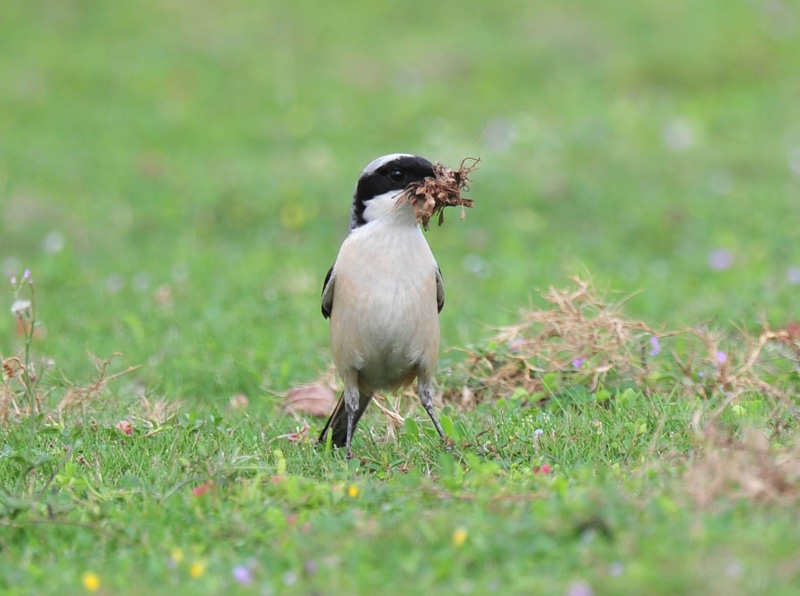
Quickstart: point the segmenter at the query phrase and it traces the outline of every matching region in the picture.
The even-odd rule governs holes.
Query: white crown
[[[414,157],[414,154],[402,153],[395,153],[382,156],[377,158],[368,164],[361,173],[360,178],[362,178],[372,173],[385,164],[395,159],[402,157]]]

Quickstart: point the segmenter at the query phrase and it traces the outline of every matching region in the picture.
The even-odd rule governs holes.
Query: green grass
[[[412,584],[425,593],[565,593],[574,582],[587,581],[596,594],[793,594],[799,585],[796,505],[722,496],[700,509],[688,494],[686,477],[706,443],[694,431],[694,412],[706,419],[721,402],[658,394],[602,404],[581,388],[566,389],[541,408],[523,408],[515,399],[447,415],[458,436],[450,452],[439,446],[426,421],[399,431],[398,442],[384,442],[385,422],[373,411],[355,438],[360,466],[331,453],[275,437],[298,429],[298,421],[280,416],[278,392],[316,377],[328,364],[327,325],[317,312],[321,283],[345,232],[354,180],[367,161],[386,152],[411,151],[453,166],[466,156],[482,157],[470,194],[477,204],[462,223],[455,213],[427,235],[447,281],[439,384],[453,383],[464,345],[484,346],[493,326],[512,323],[518,306],[537,300],[537,290],[589,272],[598,286],[636,294],[625,307],[634,316],[672,328],[705,321],[754,329],[762,312],[775,328],[798,317],[800,118],[797,87],[800,14],[792,3],[722,2],[524,2],[292,3],[26,2],[11,0],[0,19],[0,265],[6,274],[30,268],[36,281],[39,333],[32,344],[35,362],[53,361],[42,385],[62,397],[64,376],[84,385],[95,373],[88,351],[103,358],[122,351],[112,370],[142,364],[142,368],[113,382],[91,405],[57,424],[12,423],[0,425],[0,591],[11,594],[82,593],[81,574],[96,571],[104,593],[390,593]],[[791,410],[765,396],[749,396],[743,417],[724,410],[724,431],[739,438],[747,427],[767,429],[776,454],[793,446],[797,427]],[[181,402],[180,413],[151,435],[138,421],[130,438],[113,428],[120,419],[141,415],[140,395]],[[22,350],[8,294],[0,313],[0,354],[6,359]],[[235,565],[248,565],[255,583],[242,587],[231,577]],[[708,265],[713,251],[724,251],[733,263],[720,271]],[[244,412],[227,407],[237,392],[251,400]],[[202,577],[190,578],[189,566],[204,562]],[[198,498],[191,491],[207,481],[214,487]],[[452,540],[458,527],[468,532],[460,548]],[[179,564],[169,562],[174,547],[185,553]],[[781,380],[796,386],[796,367]]]
[[[35,450],[52,456],[36,470],[41,477],[58,472],[39,500],[6,501],[3,544],[5,589],[9,594],[77,589],[82,571],[98,572],[108,593],[140,593],[144,586],[156,593],[248,593],[265,589],[295,594],[362,592],[411,583],[427,593],[507,591],[560,593],[570,582],[587,581],[600,593],[792,593],[798,579],[794,565],[798,549],[795,507],[753,507],[746,502],[724,501],[707,510],[697,510],[686,496],[683,467],[695,446],[690,419],[697,404],[639,397],[598,404],[589,396],[571,394],[537,411],[506,401],[465,414],[444,410],[454,429],[455,447],[443,451],[432,431],[401,430],[397,443],[357,440],[360,465],[312,446],[272,439],[294,424],[265,414],[184,414],[153,437],[137,430],[130,438],[113,429],[90,425],[40,432]],[[230,575],[238,564],[252,570],[254,586],[238,586]],[[16,427],[6,434],[10,444],[25,444],[25,427]],[[733,429],[754,423],[728,414],[724,422]],[[189,577],[189,566],[198,561],[207,567],[199,579]],[[75,449],[64,467],[55,465],[70,444]],[[190,489],[207,483],[212,487],[199,497]],[[453,543],[455,531],[467,531],[463,545]],[[170,563],[174,548],[182,549],[184,560]],[[6,474],[18,466],[5,462]]]

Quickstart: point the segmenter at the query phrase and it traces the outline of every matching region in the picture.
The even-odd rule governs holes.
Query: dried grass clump
[[[110,382],[141,368],[140,366],[130,367],[118,373],[110,374],[108,369],[114,359],[122,355],[118,353],[114,353],[109,358],[103,359],[90,354],[97,372],[95,378],[89,383],[82,385],[69,383],[63,396],[53,412],[47,413],[46,418],[62,423],[67,415],[76,411],[82,411],[91,404],[97,401],[104,392]]]
[[[143,427],[151,431],[159,429],[176,417],[182,406],[181,401],[171,401],[164,398],[152,398],[145,395],[140,395],[136,407],[131,407],[131,416],[135,420]]]
[[[511,358],[523,365],[522,369],[528,372],[537,373],[568,371],[590,380],[590,386],[593,390],[609,372],[615,371],[640,382],[646,371],[645,349],[649,338],[658,338],[660,334],[641,321],[626,319],[621,313],[621,303],[607,303],[588,282],[574,278],[576,287],[565,290],[551,288],[542,296],[552,308],[545,310],[522,309],[520,323],[502,329],[495,339],[511,348]]]
[[[114,354],[105,360],[91,355],[97,372],[94,379],[85,384],[79,384],[66,380],[62,381],[65,388],[60,398],[56,401],[55,395],[61,392],[54,386],[46,387],[41,382],[42,372],[34,373],[34,366],[29,363],[27,372],[21,359],[17,357],[2,359],[2,384],[0,384],[0,424],[23,420],[33,415],[41,415],[44,423],[63,423],[66,417],[74,413],[81,413],[98,402],[104,394],[109,383],[140,368],[135,366],[113,374],[109,372],[109,367],[118,354]]]
[[[561,389],[582,385],[593,391],[602,385],[617,387],[633,385],[645,392],[662,391],[679,395],[699,395],[705,397],[721,394],[730,401],[744,394],[758,392],[787,401],[794,388],[785,386],[792,370],[797,371],[800,358],[800,336],[787,329],[773,331],[763,322],[761,331],[756,337],[741,329],[735,336],[702,326],[675,330],[659,330],[643,321],[627,318],[621,310],[626,298],[611,303],[587,281],[574,277],[572,287],[562,290],[551,288],[542,294],[547,307],[521,309],[519,323],[501,329],[491,343],[493,349],[470,352],[463,370],[466,383],[459,389],[451,388],[445,395],[446,400],[468,407],[474,403],[512,395],[521,389],[530,394],[545,393],[544,398],[556,385]]]
[[[627,319],[621,313],[622,301],[610,304],[586,281],[573,277],[573,287],[565,290],[551,288],[542,295],[549,308],[541,309],[527,308],[520,310],[520,322],[501,329],[491,343],[497,348],[483,353],[470,352],[467,364],[468,396],[445,396],[456,401],[484,401],[492,398],[509,396],[520,388],[531,394],[544,390],[543,378],[550,373],[557,373],[561,380],[585,383],[593,390],[610,374],[642,383],[648,372],[647,355],[651,337],[657,339],[674,335],[668,332],[658,332],[642,321]]]
[[[800,446],[797,442],[785,447],[772,446],[762,430],[748,429],[741,440],[726,436],[714,425],[710,423],[702,434],[703,438],[694,458],[688,463],[684,478],[687,492],[700,507],[708,507],[722,498],[737,500],[742,499],[759,503],[792,504],[800,501]]]
[[[467,158],[462,161],[458,170],[449,169],[438,163],[434,165],[435,178],[426,178],[423,182],[410,184],[397,200],[397,206],[405,201],[410,202],[414,208],[417,218],[425,230],[428,229],[430,219],[438,214],[438,225],[442,225],[444,218],[444,208],[448,206],[462,206],[462,212],[461,219],[465,217],[464,207],[473,207],[473,200],[461,196],[461,190],[468,191],[469,176],[476,167],[480,160],[476,158]]]
[[[11,418],[22,418],[30,408],[26,398],[31,392],[27,386],[32,384],[25,373],[24,365],[19,357],[10,357],[8,358],[0,358],[0,370],[2,382],[0,386],[0,424],[4,424]]]

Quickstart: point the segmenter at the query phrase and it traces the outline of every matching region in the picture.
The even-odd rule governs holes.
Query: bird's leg
[[[418,391],[421,403],[431,419],[440,437],[444,441],[446,441],[446,437],[435,413],[433,406],[433,380],[431,376],[425,375],[420,375],[418,383]]]
[[[355,418],[359,408],[359,399],[360,393],[357,384],[353,384],[347,383],[345,389],[344,394],[345,406],[347,417],[346,452],[346,456],[348,460],[352,458],[351,443],[355,422]]]

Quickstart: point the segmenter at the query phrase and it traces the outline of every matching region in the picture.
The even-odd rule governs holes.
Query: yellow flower
[[[353,485],[352,485],[348,487],[347,492],[348,496],[352,498],[357,498],[359,495],[359,490],[357,486]]]
[[[203,574],[205,570],[205,563],[200,561],[195,561],[189,568],[189,576],[195,579],[200,578]]]
[[[457,547],[461,547],[465,542],[467,538],[468,534],[466,529],[460,527],[455,530],[453,534],[452,539],[453,544]]]
[[[304,209],[298,205],[292,202],[286,202],[280,213],[280,219],[282,226],[286,229],[293,230],[301,228],[306,220],[306,213]]]
[[[92,572],[85,572],[82,576],[82,582],[86,590],[90,592],[96,592],[100,587],[101,582],[99,577],[96,573]]]
[[[184,558],[184,553],[180,547],[174,547],[171,551],[170,555],[172,560],[178,565]]]

